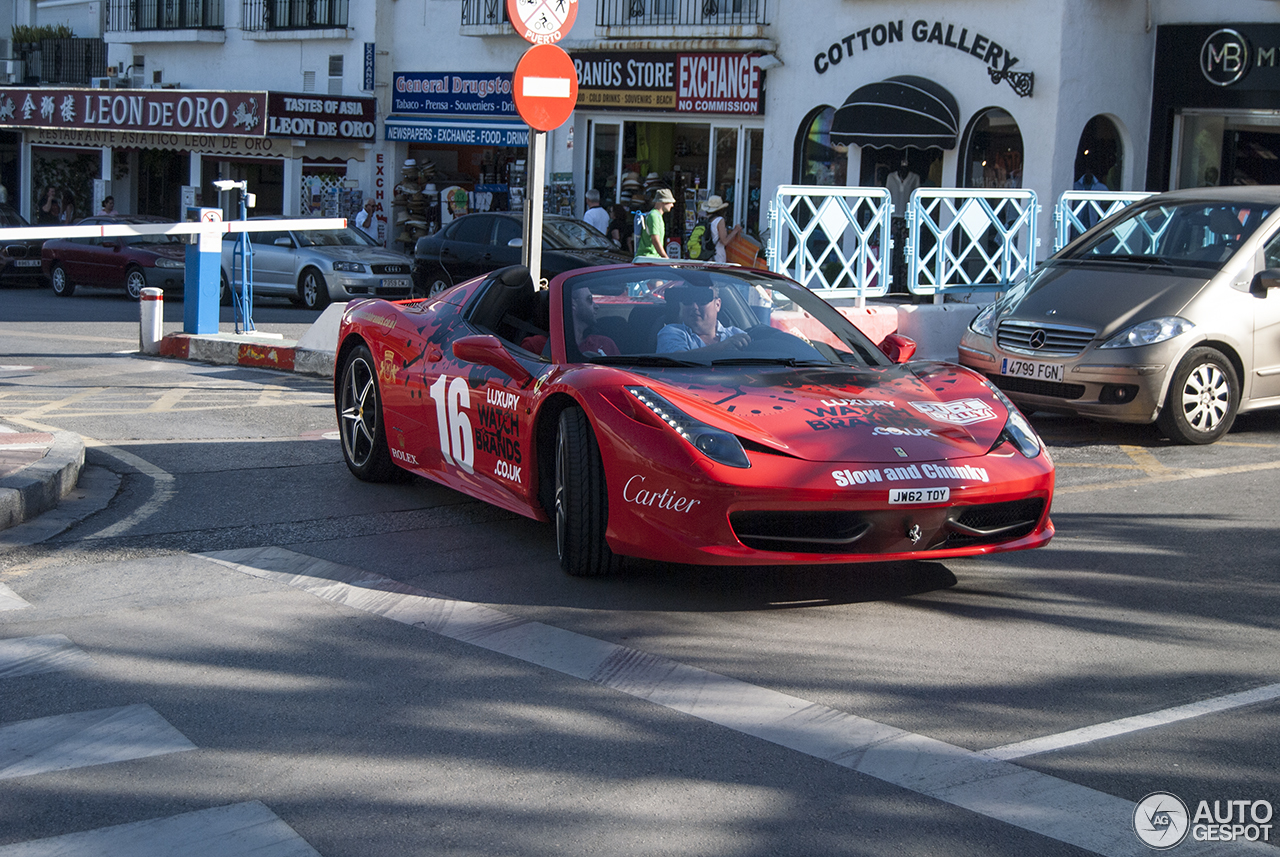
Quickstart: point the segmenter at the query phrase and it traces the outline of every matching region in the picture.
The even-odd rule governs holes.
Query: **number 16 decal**
[[[474,455],[474,445],[471,421],[465,411],[470,405],[469,386],[464,378],[454,378],[450,383],[447,376],[441,376],[430,388],[430,395],[435,403],[441,453],[445,462],[457,466],[468,473],[473,473]]]

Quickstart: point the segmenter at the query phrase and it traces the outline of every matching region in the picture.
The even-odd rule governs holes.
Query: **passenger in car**
[[[570,290],[570,312],[573,323],[573,340],[584,355],[596,355],[615,356],[621,353],[612,338],[591,332],[597,318],[597,313],[593,295],[589,288],[582,286]],[[529,336],[521,342],[521,347],[534,353],[543,353],[548,344],[548,337],[541,335]]]
[[[681,285],[672,287],[669,291],[670,300],[679,304],[679,321],[664,326],[658,333],[656,351],[660,353],[691,351],[717,352],[742,350],[752,342],[747,332],[735,326],[724,326],[717,318],[722,303],[716,286]]]

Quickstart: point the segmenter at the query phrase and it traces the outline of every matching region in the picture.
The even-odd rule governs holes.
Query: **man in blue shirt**
[[[726,327],[718,322],[718,313],[722,303],[715,286],[672,286],[670,300],[679,302],[679,322],[665,325],[658,333],[656,351],[662,353],[697,351],[710,353],[739,351],[751,343],[751,337],[742,329],[732,326]]]

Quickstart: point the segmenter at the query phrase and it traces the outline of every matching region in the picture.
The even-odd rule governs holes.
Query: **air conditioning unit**
[[[114,79],[110,77],[92,77],[90,80],[90,84],[92,88],[101,88],[108,89],[113,87],[114,83]]]
[[[20,60],[4,60],[0,62],[0,78],[2,78],[4,83],[11,84],[19,84],[24,82],[25,71],[24,62]]]

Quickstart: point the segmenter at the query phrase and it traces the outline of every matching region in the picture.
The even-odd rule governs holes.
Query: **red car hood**
[[[804,460],[886,462],[932,461],[983,455],[992,447],[1005,424],[1008,410],[982,381],[968,371],[946,363],[921,363],[881,368],[733,368],[710,370],[659,369],[636,372],[652,382],[647,385],[693,417]]]

